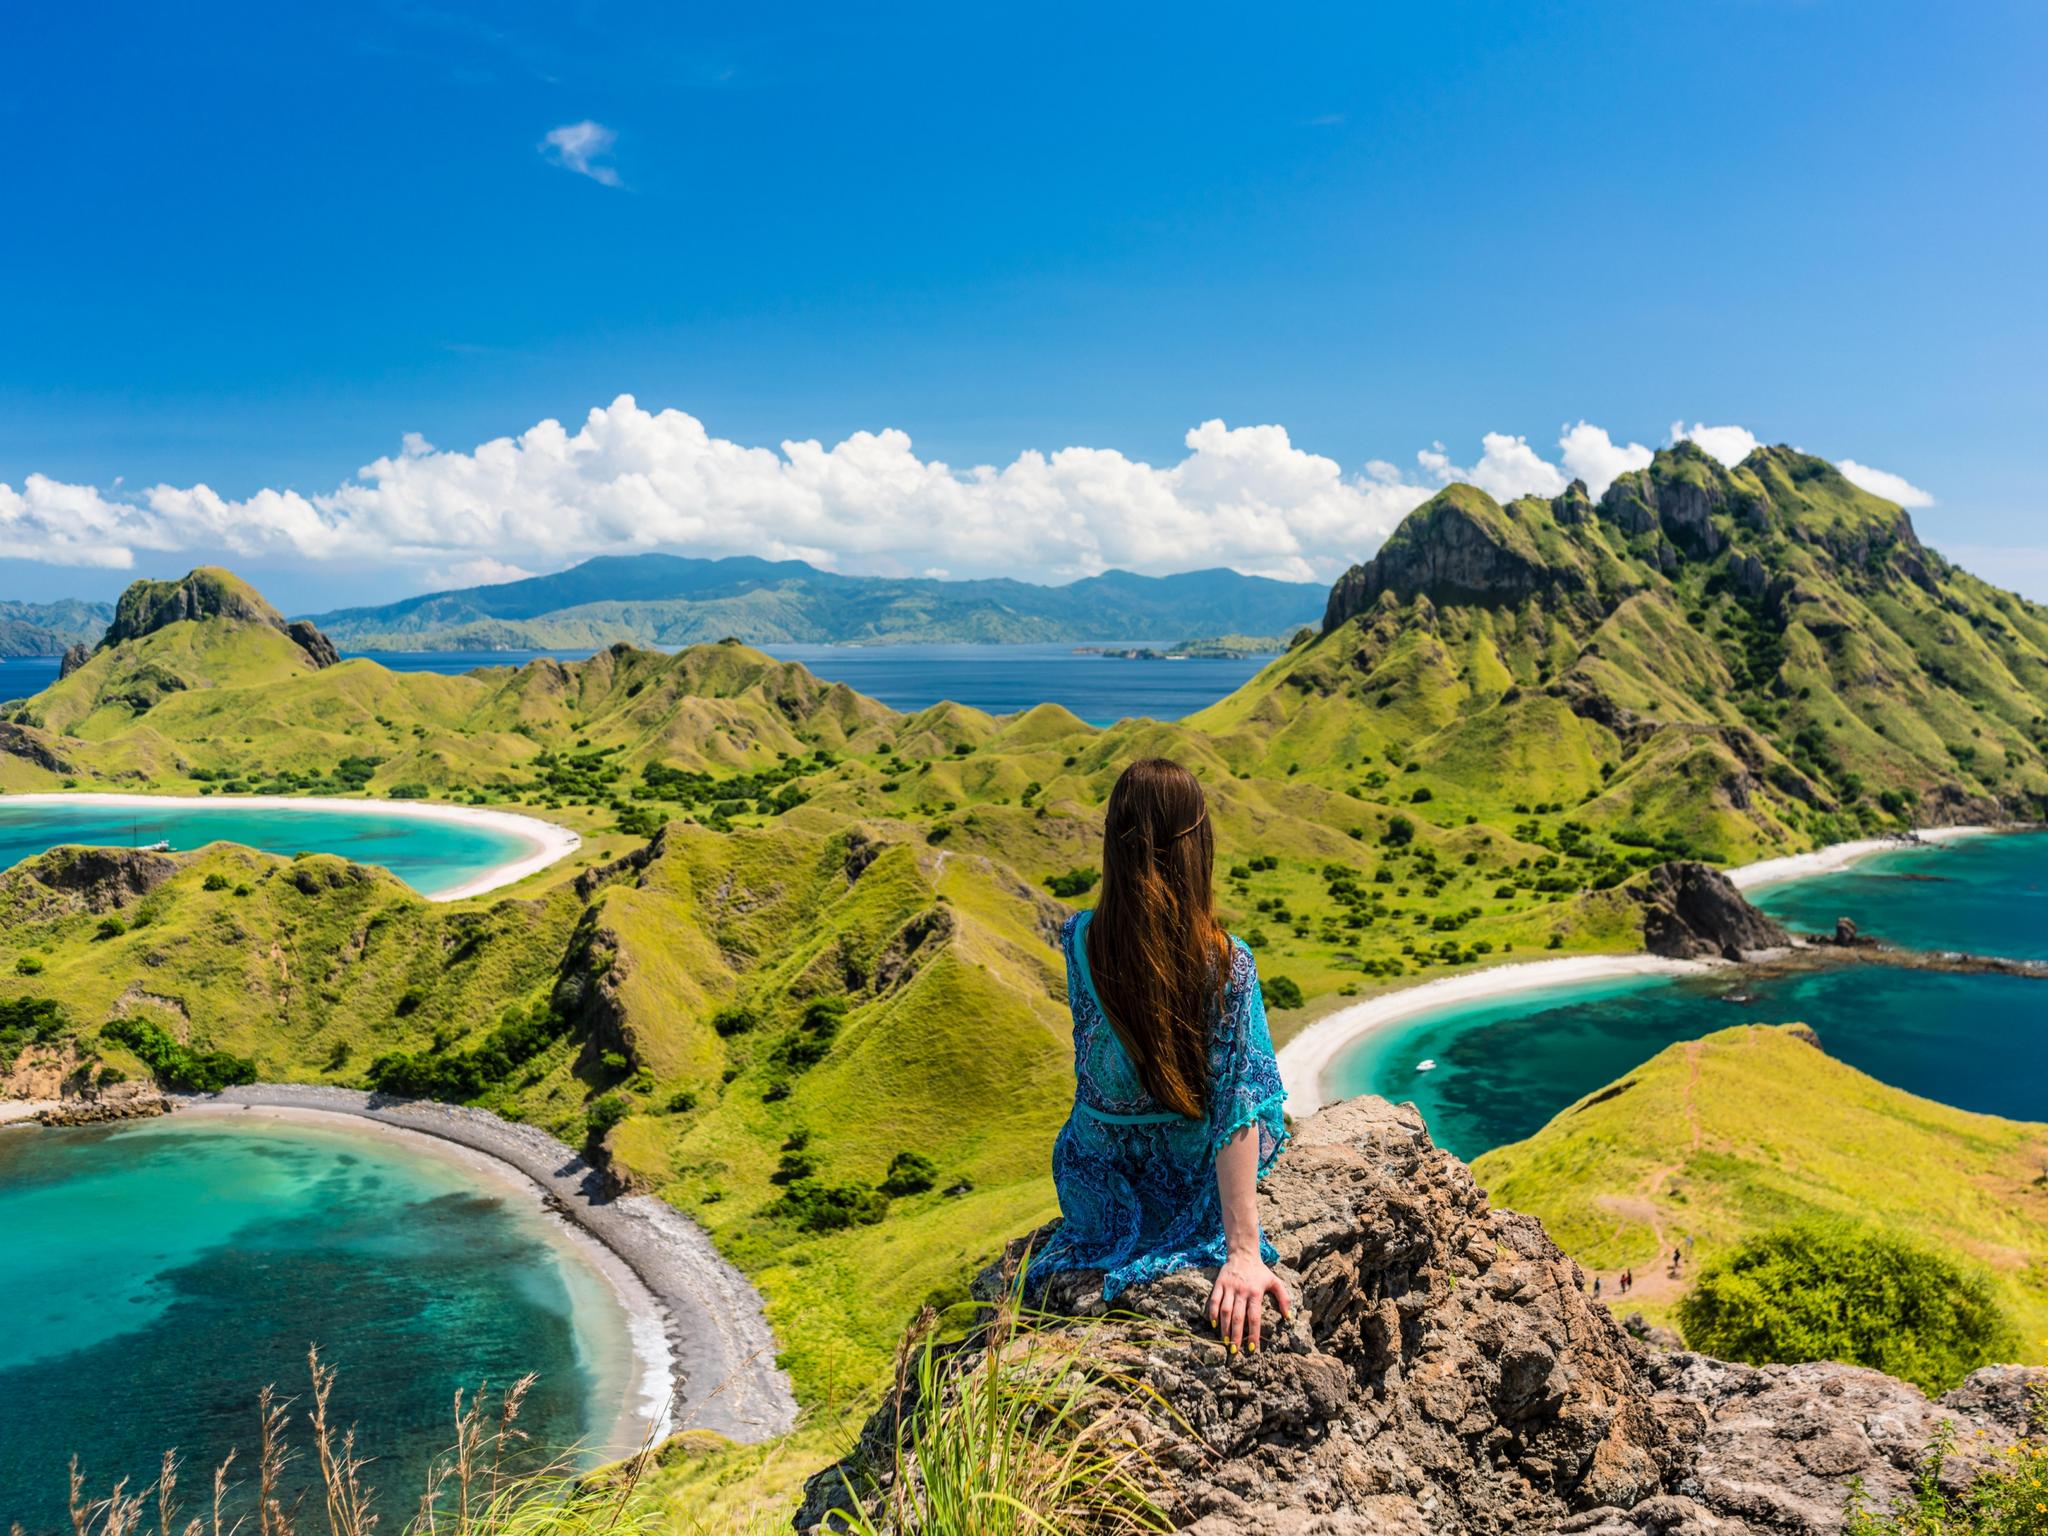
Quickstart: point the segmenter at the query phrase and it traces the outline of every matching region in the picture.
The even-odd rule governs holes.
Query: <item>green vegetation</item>
[[[1966,1274],[1987,1276],[1989,1298],[2018,1331],[2017,1358],[2039,1359],[2048,1328],[2048,1275],[2033,1257],[2048,1251],[2048,1127],[1964,1112],[1889,1087],[1823,1054],[1801,1027],[1739,1026],[1669,1047],[1622,1079],[1567,1107],[1533,1137],[1476,1158],[1474,1173],[1499,1205],[1537,1215],[1563,1249],[1594,1271],[1637,1270],[1637,1291],[1619,1305],[1688,1327],[1686,1313],[1672,1314],[1679,1290],[1661,1273],[1673,1248],[1693,1238],[1686,1277],[1715,1270],[1773,1233],[1853,1224],[1873,1255],[1894,1242],[1936,1251]]]
[[[2038,1403],[2031,1435],[1987,1458],[1975,1446],[1963,1448],[1978,1453],[1962,1466],[1951,1465],[1962,1460],[1952,1428],[1944,1424],[1915,1477],[1912,1492],[1882,1509],[1873,1506],[1857,1487],[1850,1500],[1844,1536],[2048,1536],[2048,1445],[2042,1437],[2042,1409]]]
[[[2002,1313],[1987,1275],[1880,1228],[1839,1220],[1776,1228],[1747,1239],[1709,1265],[1677,1305],[1676,1317],[1690,1347],[1721,1358],[1757,1363],[1835,1360],[1869,1367],[1917,1384],[1932,1396],[1956,1386],[1972,1369],[2009,1358],[2019,1339]]]
[[[128,1048],[146,1066],[161,1086],[179,1092],[212,1093],[231,1086],[257,1081],[254,1062],[225,1051],[180,1043],[155,1022],[133,1017],[116,1017],[100,1029],[101,1040]]]
[[[87,1071],[199,1071],[166,1050],[227,1058],[267,1079],[344,1083],[474,1102],[591,1146],[616,1181],[687,1210],[760,1288],[807,1418],[781,1452],[695,1450],[662,1466],[661,1498],[714,1511],[748,1478],[783,1487],[833,1452],[889,1373],[904,1322],[1053,1210],[1045,1152],[1070,1100],[1070,1039],[1053,940],[1068,908],[1096,889],[1102,803],[1126,762],[1153,753],[1184,761],[1206,786],[1219,845],[1218,909],[1256,953],[1282,1033],[1329,999],[1537,953],[1632,950],[1642,939],[1628,880],[1664,859],[1761,857],[1924,818],[2036,813],[2048,802],[2048,612],[1959,572],[1919,545],[1901,514],[1802,454],[1766,449],[1732,472],[1681,446],[1592,506],[1580,495],[1499,505],[1467,486],[1440,495],[1337,589],[1332,629],[1297,640],[1244,688],[1187,721],[1091,727],[1054,705],[999,719],[949,703],[905,715],[733,642],[443,676],[324,659],[226,572],[141,589],[109,643],[0,730],[0,790],[135,788],[218,794],[346,794],[523,806],[582,833],[580,853],[490,898],[437,906],[380,873],[320,855],[289,862],[217,845],[101,885],[59,851],[0,874],[0,1001],[63,997],[66,1017],[30,1019],[0,1041],[72,1052]],[[1645,1269],[1683,1233],[1708,1261],[1787,1223],[1853,1213],[1977,1265],[2028,1339],[2048,1334],[2048,1280],[2014,1256],[2048,1251],[2044,1131],[1894,1096],[1778,1031],[1730,1031],[1661,1057],[1526,1142],[1480,1161],[1500,1203],[1536,1212],[1588,1264]],[[719,612],[717,636],[770,594],[747,592]]]
[[[1161,1477],[1126,1427],[1134,1406],[1155,1396],[1141,1378],[1097,1346],[1087,1332],[1075,1339],[1029,1328],[1013,1299],[965,1343],[975,1364],[965,1371],[949,1371],[955,1350],[941,1344],[937,1315],[927,1308],[906,1338],[896,1388],[901,1406],[889,1462],[846,1491],[859,1507],[846,1517],[846,1528],[860,1536],[1125,1536],[1175,1528],[1148,1491]]]

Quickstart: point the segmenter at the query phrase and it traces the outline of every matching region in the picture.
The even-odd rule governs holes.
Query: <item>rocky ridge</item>
[[[266,625],[286,635],[302,650],[315,669],[335,665],[340,658],[331,640],[308,620],[288,621],[243,580],[224,570],[200,566],[176,581],[134,581],[120,596],[113,619],[94,651],[103,651],[153,633],[175,623],[211,619],[222,619]],[[67,653],[65,675],[77,668]]]
[[[1414,1108],[1362,1097],[1307,1119],[1261,1190],[1261,1218],[1297,1304],[1293,1322],[1270,1333],[1260,1354],[1232,1357],[1202,1331],[1208,1279],[1188,1271],[1124,1294],[1108,1318],[1094,1276],[1058,1276],[1041,1288],[1047,1328],[1071,1328],[1057,1317],[1093,1318],[1091,1345],[1158,1395],[1123,1408],[1151,1459],[1175,1528],[1204,1536],[1482,1536],[1553,1532],[1608,1536],[1824,1536],[1841,1531],[1852,1479],[1880,1502],[1904,1491],[1945,1421],[1961,1442],[1945,1473],[1955,1480],[2025,1433],[2032,1400],[2048,1373],[2001,1367],[1982,1370],[1939,1401],[1872,1371],[1829,1363],[1755,1368],[1649,1347],[1589,1296],[1585,1275],[1530,1217],[1493,1207],[1464,1164],[1432,1145]],[[811,1479],[797,1529],[835,1530],[846,1486],[886,1492],[896,1476],[892,1424],[917,1407],[905,1386],[875,1414],[851,1459]],[[974,1367],[987,1340],[975,1335],[948,1361],[948,1378]],[[1001,1268],[977,1283],[985,1301],[1000,1293]]]

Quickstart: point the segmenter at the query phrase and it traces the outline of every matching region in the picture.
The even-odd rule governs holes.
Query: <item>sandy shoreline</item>
[[[1710,969],[1714,963],[1668,959],[1644,954],[1570,956],[1497,966],[1487,970],[1448,976],[1400,989],[1338,1010],[1310,1024],[1277,1052],[1289,1115],[1300,1119],[1323,1107],[1322,1077],[1334,1059],[1363,1035],[1382,1026],[1445,1006],[1483,1001],[1526,990],[1632,976],[1694,974]]]
[[[0,796],[3,805],[107,805],[143,809],[170,807],[185,809],[273,809],[308,808],[344,813],[459,822],[485,827],[520,838],[528,850],[519,857],[497,865],[460,885],[432,893],[420,893],[427,901],[448,902],[469,898],[516,882],[562,859],[581,845],[579,833],[534,816],[489,808],[407,800],[376,800],[326,796],[172,796],[122,793],[52,792]]]
[[[1910,835],[1843,842],[1802,854],[1760,861],[1724,871],[1737,888],[1747,891],[1790,880],[1839,871],[1872,854],[1946,843],[1973,836],[1986,835],[1999,830],[1985,825],[1922,829]]]
[[[575,1151],[541,1131],[474,1108],[384,1098],[360,1091],[313,1085],[252,1085],[205,1097],[179,1099],[179,1114],[214,1115],[258,1114],[283,1118],[344,1117],[425,1143],[511,1188],[553,1197],[548,1207],[577,1232],[588,1256],[624,1302],[638,1365],[611,1451],[630,1454],[652,1423],[660,1436],[682,1429],[708,1429],[740,1442],[757,1442],[788,1431],[795,1419],[795,1402],[788,1378],[775,1363],[776,1345],[755,1290],[685,1215],[652,1196],[603,1197],[599,1174]]]
[[[1515,964],[1441,978],[1403,988],[1336,1011],[1311,1024],[1277,1052],[1290,1115],[1303,1118],[1325,1103],[1322,1078],[1336,1057],[1370,1030],[1444,1006],[1492,1000],[1524,990],[1638,975],[1698,973],[1717,963],[1671,960],[1643,954],[1570,956]],[[1996,828],[1973,826],[1927,829],[1903,836],[1846,842],[1798,855],[1761,861],[1723,871],[1738,888],[1747,890],[1842,869],[1871,854],[1944,842],[1994,832]]]

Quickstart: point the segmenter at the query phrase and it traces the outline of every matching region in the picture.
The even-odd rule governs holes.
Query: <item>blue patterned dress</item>
[[[1124,1046],[1106,1017],[1088,968],[1085,935],[1091,911],[1068,920],[1061,933],[1074,1031],[1076,1090],[1074,1108],[1054,1144],[1052,1169],[1064,1219],[1029,1263],[1033,1275],[1072,1270],[1102,1270],[1104,1299],[1113,1299],[1126,1288],[1183,1268],[1221,1266],[1227,1253],[1214,1160],[1224,1144],[1246,1125],[1258,1126],[1258,1173],[1263,1177],[1287,1139],[1282,1112],[1284,1098],[1253,959],[1241,940],[1231,939],[1231,974],[1219,1016],[1210,1025],[1208,1115],[1195,1120],[1165,1109],[1147,1093]],[[1271,1264],[1277,1255],[1261,1234],[1262,1255]]]

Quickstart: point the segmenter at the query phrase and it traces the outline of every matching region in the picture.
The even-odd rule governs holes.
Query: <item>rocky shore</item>
[[[177,1101],[186,1112],[231,1113],[239,1109],[275,1109],[344,1115],[421,1134],[485,1155],[538,1185],[548,1206],[617,1257],[651,1296],[669,1352],[674,1392],[661,1430],[706,1429],[740,1442],[760,1442],[790,1429],[797,1411],[789,1380],[776,1363],[776,1346],[756,1291],[687,1217],[653,1196],[609,1194],[602,1173],[575,1150],[540,1131],[478,1109],[379,1096],[355,1090],[309,1085],[254,1085]]]
[[[1087,1335],[1087,1351],[1142,1381],[1145,1390],[1120,1406],[1176,1528],[1200,1536],[1838,1536],[1853,1484],[1878,1504],[1906,1492],[1944,1423],[1958,1436],[1944,1479],[1956,1487],[2023,1435],[2048,1371],[1987,1367],[1938,1400],[1877,1372],[1829,1363],[1756,1368],[1663,1348],[1634,1337],[1588,1294],[1588,1278],[1531,1217],[1494,1208],[1465,1165],[1433,1145],[1413,1108],[1361,1097],[1308,1118],[1260,1191],[1260,1218],[1298,1305],[1258,1354],[1230,1356],[1203,1327],[1208,1276],[1186,1271],[1124,1293],[1106,1318],[1097,1276],[1064,1275],[1042,1289],[1040,1328]],[[852,1457],[810,1479],[798,1529],[831,1531],[848,1486],[887,1492],[906,1468],[893,1454],[896,1416],[915,1409],[916,1372],[870,1420]],[[944,1384],[977,1367],[987,1336],[975,1335],[946,1360]],[[1001,1292],[1000,1266],[977,1283],[985,1301]]]

